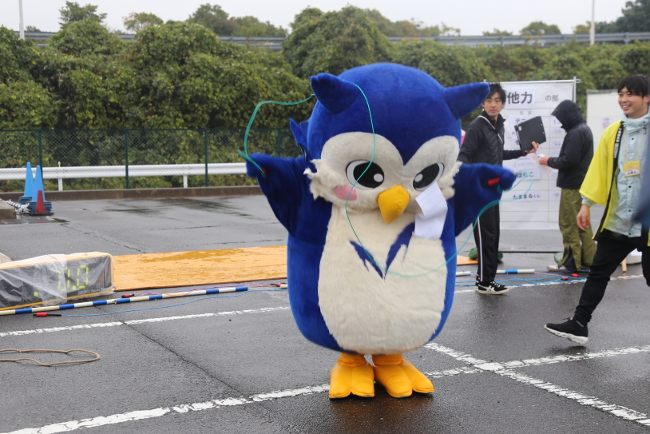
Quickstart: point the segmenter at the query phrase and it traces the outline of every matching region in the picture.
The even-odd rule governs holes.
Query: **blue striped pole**
[[[508,270],[497,270],[496,273],[497,275],[510,274],[534,274],[536,270],[532,269],[512,269]],[[456,277],[469,276],[474,274],[476,274],[470,271],[464,270],[462,271],[457,271],[456,273]]]
[[[496,274],[534,274],[536,270],[532,269],[513,269],[509,270],[497,270]]]
[[[48,306],[32,308],[24,308],[9,310],[4,310],[0,311],[0,316],[9,315],[44,312],[73,309],[85,307],[98,306],[146,301],[189,296],[215,294],[247,291],[250,287],[224,287],[220,288],[174,293],[167,293],[144,296],[138,296],[127,298],[120,298],[116,299],[102,300],[52,306]]]

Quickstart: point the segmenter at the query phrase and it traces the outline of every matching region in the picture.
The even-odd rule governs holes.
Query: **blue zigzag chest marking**
[[[388,253],[386,263],[386,271],[390,268],[391,263],[392,263],[401,247],[404,246],[408,247],[411,239],[415,224],[411,223],[405,227],[403,231],[399,234],[395,241],[391,246]],[[369,263],[379,275],[381,277],[385,279],[387,274],[380,268],[372,255],[360,245],[352,240],[351,243],[367,270]]]

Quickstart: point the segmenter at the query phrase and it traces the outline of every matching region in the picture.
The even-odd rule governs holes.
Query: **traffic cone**
[[[47,216],[53,214],[51,203],[46,201],[43,182],[42,171],[41,167],[37,165],[36,174],[34,181],[34,192],[32,198],[27,207],[29,216]],[[33,201],[35,197],[37,201]]]
[[[51,203],[44,201],[44,194],[42,190],[38,190],[37,195],[37,202],[31,202],[28,206],[28,212],[30,216],[48,216],[53,215],[51,208]]]
[[[27,162],[26,167],[25,183],[24,190],[24,194],[19,199],[19,203],[24,204],[31,203],[34,192],[34,181],[30,162]]]
[[[43,195],[43,191],[42,190],[38,190],[37,197],[38,197],[36,205],[36,215],[41,215],[45,214],[45,207]]]
[[[36,166],[36,170],[34,182],[34,193],[33,197],[36,197],[36,195],[38,191],[42,191],[43,193],[43,201],[45,202],[46,200],[44,192],[44,187],[43,180],[42,169],[40,165]]]

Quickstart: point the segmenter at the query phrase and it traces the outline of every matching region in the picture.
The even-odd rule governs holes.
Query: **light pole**
[[[23,13],[22,4],[22,0],[19,0],[19,31],[20,39],[24,40],[25,38],[24,32]]]
[[[592,0],[592,16],[590,30],[590,46],[593,46],[595,42],[595,0]]]

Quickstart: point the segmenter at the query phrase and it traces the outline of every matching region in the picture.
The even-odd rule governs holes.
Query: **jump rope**
[[[371,108],[367,97],[361,87],[355,84],[361,93],[366,103],[368,111],[370,124],[373,137],[373,151],[367,166],[355,181],[347,195],[345,203],[345,211],[347,220],[354,235],[369,261],[376,267],[385,273],[389,273],[397,276],[414,278],[428,275],[434,273],[447,265],[458,256],[459,250],[462,250],[469,241],[475,227],[483,213],[488,209],[502,201],[512,201],[515,199],[500,199],[492,201],[487,204],[482,208],[472,226],[472,228],[463,244],[445,262],[429,271],[417,274],[404,274],[393,271],[377,263],[372,256],[366,249],[355,229],[349,215],[348,203],[355,186],[372,165],[375,158],[377,145],[376,142],[376,136]],[[252,164],[257,168],[262,176],[267,177],[264,171],[248,154],[248,135],[257,114],[261,106],[269,103],[287,106],[297,105],[306,102],[316,95],[312,93],[309,97],[301,101],[293,102],[263,101],[257,104],[248,123],[244,137],[244,152],[238,150],[239,155]],[[499,193],[512,190],[516,187],[528,177],[530,177],[530,183],[527,189],[523,194],[527,194],[532,187],[533,179],[527,172],[520,172],[516,174],[521,179],[509,189],[503,190],[497,184],[497,189]]]
[[[469,241],[476,225],[480,217],[486,210],[502,201],[511,201],[515,199],[497,200],[491,201],[482,208],[473,224],[472,229],[463,243],[448,260],[431,270],[420,274],[408,275],[395,272],[377,264],[372,255],[368,252],[356,231],[350,218],[348,208],[349,198],[358,182],[370,168],[376,156],[376,135],[370,106],[367,97],[361,88],[356,85],[364,98],[368,110],[370,123],[373,136],[373,152],[367,166],[355,181],[346,198],[345,205],[346,217],[355,237],[364,251],[368,259],[378,268],[385,272],[402,277],[419,277],[434,273],[456,258],[460,250],[462,250]],[[312,94],[307,98],[297,102],[261,101],[256,106],[247,125],[244,136],[243,151],[238,150],[239,155],[256,167],[262,177],[267,177],[264,171],[248,154],[248,140],[250,131],[259,110],[264,104],[274,104],[286,106],[291,106],[305,103],[316,95]],[[116,313],[132,312],[136,311],[161,309],[180,306],[194,302],[214,298],[226,298],[243,296],[246,292],[265,291],[281,291],[286,290],[286,284],[284,287],[262,288],[269,285],[258,285],[258,289],[254,289],[232,295],[221,295],[199,298],[176,304],[147,308],[142,308],[93,314],[80,315],[56,314],[63,316],[101,316]],[[548,283],[563,280],[552,275],[538,279],[511,279],[509,280],[538,281],[542,283]],[[529,176],[530,182],[528,189],[523,194],[527,194],[531,187],[533,179],[525,171],[518,174],[521,179],[506,192],[512,190]],[[138,293],[137,295],[160,294],[158,293]],[[505,192],[498,185],[497,187],[500,193]],[[463,286],[460,281],[458,286]]]
[[[429,271],[423,273],[410,275],[395,272],[377,263],[365,247],[352,222],[349,215],[349,199],[355,187],[372,165],[376,155],[376,136],[372,114],[368,99],[361,87],[355,84],[364,98],[368,109],[369,119],[373,136],[373,151],[367,166],[355,181],[346,198],[345,205],[346,217],[356,239],[370,261],[379,269],[385,272],[402,277],[421,277],[435,272],[448,265],[450,261],[454,260],[469,241],[476,225],[481,216],[486,210],[502,201],[510,201],[515,199],[501,199],[492,201],[485,205],[478,215],[467,237],[461,246],[445,262]],[[286,106],[291,106],[305,103],[316,95],[312,94],[305,99],[297,102],[263,101],[258,103],[253,112],[247,126],[244,137],[244,152],[238,150],[239,155],[252,164],[259,170],[261,176],[266,177],[266,172],[248,155],[248,141],[250,130],[261,106],[268,104],[274,104]],[[47,316],[100,316],[108,314],[160,309],[180,306],[202,300],[217,298],[239,297],[246,292],[232,295],[219,295],[199,298],[176,304],[146,308],[141,308],[93,314],[78,315],[47,313]],[[266,291],[279,291],[286,290],[286,284],[279,287],[272,285],[255,285],[245,292]],[[527,194],[531,187],[534,179],[525,172],[517,174],[521,179],[506,192],[512,190],[529,176],[530,182],[528,189],[523,194]],[[563,279],[548,276],[540,279],[512,279],[510,280],[541,281],[539,283],[550,282]],[[129,296],[155,294],[161,293],[137,293]],[[505,192],[498,185],[499,194]],[[216,286],[210,288],[220,288]],[[259,289],[251,289],[255,287]]]
[[[350,197],[355,187],[372,165],[376,155],[376,135],[370,106],[367,97],[359,85],[355,85],[364,97],[368,110],[370,123],[373,136],[373,151],[367,166],[353,184],[346,198],[345,205],[346,217],[352,231],[367,257],[377,268],[385,272],[402,277],[421,277],[436,272],[458,256],[459,248],[454,253],[446,262],[425,273],[410,275],[398,273],[388,269],[378,264],[367,250],[356,231],[350,218],[348,206]],[[238,150],[239,155],[256,167],[262,176],[266,177],[264,171],[248,154],[248,137],[253,123],[261,106],[269,103],[287,106],[292,106],[307,102],[316,95],[312,94],[307,98],[297,102],[263,101],[257,104],[248,123],[244,137],[244,152]],[[20,353],[33,352],[41,352],[58,353],[83,352],[92,354],[96,358],[84,360],[57,362],[47,364],[31,358],[7,359],[0,359],[0,362],[9,362],[30,361],[43,366],[51,366],[65,364],[87,363],[101,359],[99,354],[88,350],[76,349],[66,351],[52,350],[25,350],[7,349],[0,352],[16,352]],[[180,306],[199,301],[213,298],[238,297],[246,292],[242,292],[238,294],[204,297],[170,305],[108,312],[95,314],[85,314],[77,315],[48,313],[47,315],[78,317],[97,316],[146,310],[154,310]],[[502,201],[502,199],[492,201],[485,205],[478,215],[467,238],[459,249],[462,250],[468,242],[479,219],[486,210]],[[271,291],[286,290],[286,286],[282,287],[253,289],[249,291]],[[525,172],[521,175],[521,180],[506,191],[512,190],[529,175]],[[529,186],[525,193],[526,195],[532,186],[532,176]],[[504,190],[497,186],[498,192],[502,194]],[[542,280],[546,278],[531,280]]]

